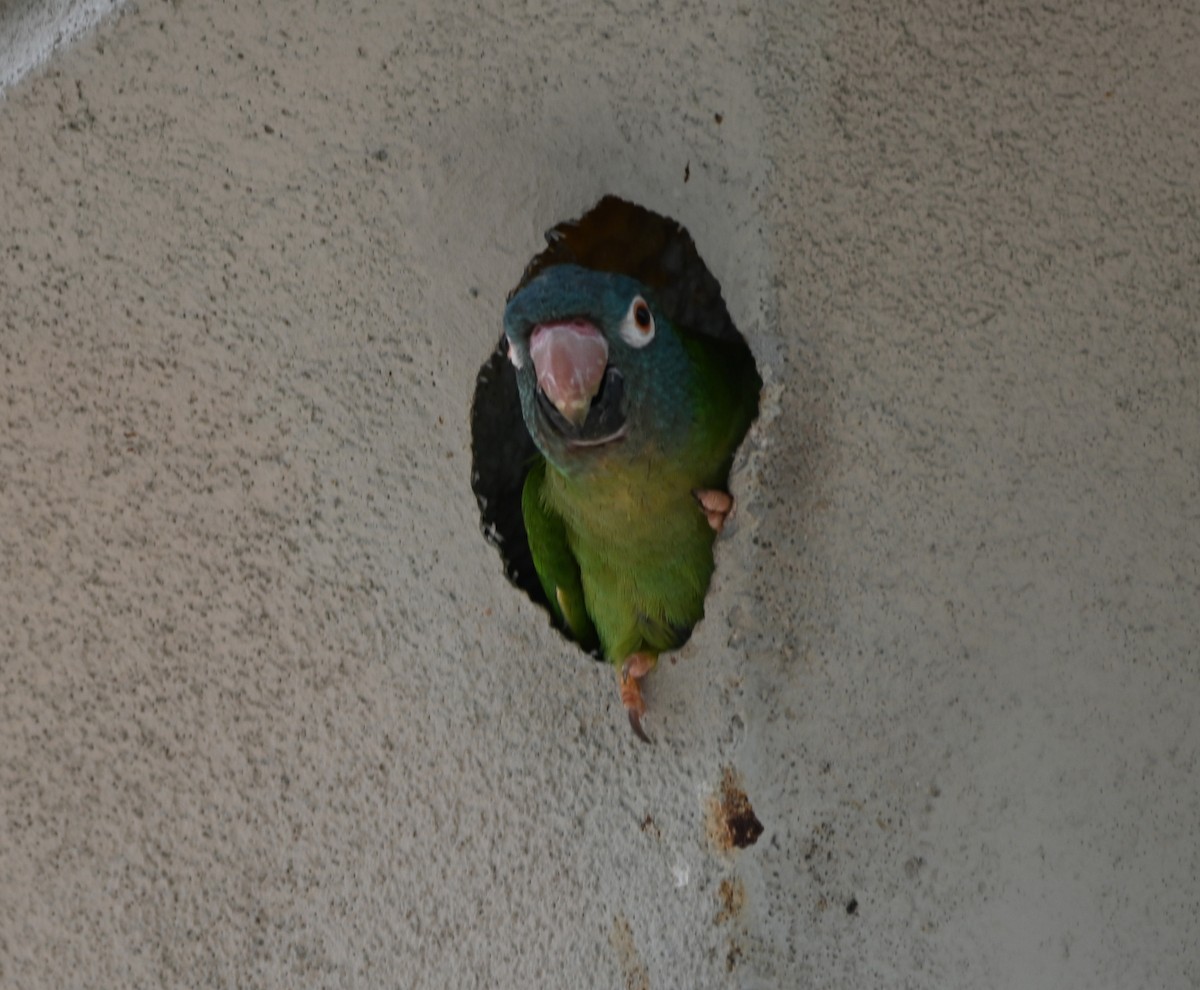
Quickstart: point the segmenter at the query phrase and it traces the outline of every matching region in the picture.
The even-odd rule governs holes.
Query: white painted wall
[[[901,4],[226,4],[134,4],[5,92],[0,125],[0,986],[827,987],[1175,987],[1197,985],[1200,642],[1200,274],[1195,165],[1200,155],[1200,12],[1179,8]],[[721,546],[708,621],[648,686],[653,749],[628,734],[609,672],[577,655],[502,578],[469,494],[467,411],[474,375],[497,336],[503,298],[550,223],[579,212],[610,190],[674,215],[690,228],[762,362],[768,401],[736,480],[740,514]],[[14,79],[95,6],[0,7],[0,38],[41,37],[3,46],[0,82]],[[729,855],[709,842],[709,804],[732,766],[767,829],[757,846]]]

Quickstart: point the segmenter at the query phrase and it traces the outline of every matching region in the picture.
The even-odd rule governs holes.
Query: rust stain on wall
[[[764,827],[757,817],[733,767],[725,767],[723,773],[719,793],[710,800],[707,819],[707,829],[711,842],[724,852],[734,848],[745,848],[754,844],[764,831]]]
[[[649,974],[637,950],[631,925],[623,914],[619,914],[614,917],[609,937],[610,944],[616,953],[618,963],[621,973],[625,990],[650,990]]]

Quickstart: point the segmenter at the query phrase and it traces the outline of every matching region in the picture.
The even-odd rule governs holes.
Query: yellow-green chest
[[[704,480],[691,477],[683,467],[661,463],[628,464],[612,470],[591,471],[585,479],[569,479],[552,468],[547,470],[544,489],[547,506],[563,518],[572,552],[579,564],[586,604],[609,659],[618,662],[635,650],[663,651],[677,645],[703,614],[703,601],[712,570],[712,544],[714,536],[691,492]]]

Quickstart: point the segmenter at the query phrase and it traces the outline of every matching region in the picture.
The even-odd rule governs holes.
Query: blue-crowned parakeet
[[[719,289],[684,228],[663,216],[609,195],[578,220],[558,225],[547,234],[548,247],[531,261],[506,306],[502,341],[479,375],[472,418],[475,488],[486,532],[500,548],[511,579],[549,610],[559,629],[616,667],[623,704],[640,739],[645,708],[638,680],[653,668],[660,653],[681,646],[703,614],[703,602],[713,568],[712,544],[733,504],[725,489],[734,452],[757,413],[761,384],[751,352],[729,317]]]

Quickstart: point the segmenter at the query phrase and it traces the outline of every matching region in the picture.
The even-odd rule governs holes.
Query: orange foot
[[[704,513],[711,528],[718,534],[722,531],[726,520],[733,509],[734,502],[730,495],[722,491],[714,489],[696,489],[693,494]]]
[[[641,717],[645,714],[646,708],[639,681],[655,668],[658,656],[648,653],[640,652],[629,655],[618,670],[619,688],[622,702],[628,713],[629,721],[636,736],[644,742],[651,743],[641,726]]]

